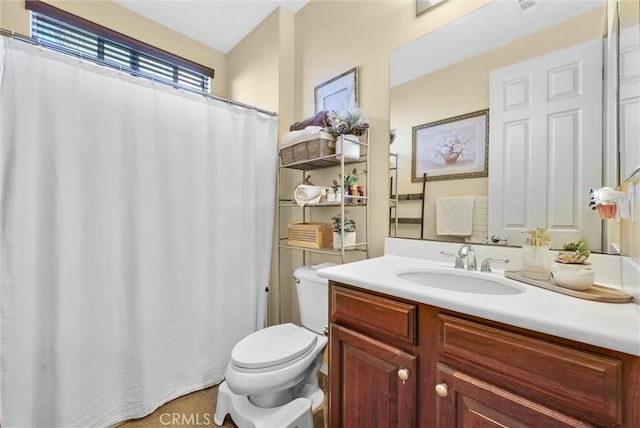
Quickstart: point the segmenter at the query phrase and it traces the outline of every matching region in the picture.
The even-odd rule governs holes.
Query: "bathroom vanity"
[[[640,306],[634,303],[616,304],[585,301],[514,281],[515,292],[500,294],[453,291],[398,279],[398,273],[429,267],[442,270],[443,263],[435,267],[433,260],[420,260],[387,254],[383,257],[326,269],[319,274],[330,279],[329,300],[330,333],[329,410],[331,427],[369,426],[384,427],[567,426],[640,427]],[[501,283],[501,274],[489,273],[489,279]]]

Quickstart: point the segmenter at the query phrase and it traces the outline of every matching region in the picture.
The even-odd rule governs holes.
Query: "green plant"
[[[329,112],[328,117],[329,126],[324,129],[335,137],[345,134],[352,134],[358,136],[364,135],[370,125],[368,120],[363,115],[359,109],[353,109],[340,114],[334,111]]]
[[[583,240],[576,241],[567,243],[562,246],[562,251],[559,252],[556,261],[561,263],[570,264],[580,264],[585,263],[589,256],[590,256],[590,252],[585,241]]]
[[[343,186],[344,188],[348,188],[353,185],[359,182],[359,178],[356,167],[350,173],[346,174],[343,180]],[[339,182],[334,179],[333,181],[333,185],[334,189],[338,189],[340,185]],[[342,177],[340,173],[339,175],[340,179]]]
[[[340,213],[332,217],[333,232],[341,233],[343,229],[343,223],[344,225],[344,232],[356,232],[356,224],[354,220],[347,218],[347,212],[343,221]]]

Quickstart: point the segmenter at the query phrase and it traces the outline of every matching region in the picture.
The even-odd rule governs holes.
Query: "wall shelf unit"
[[[277,192],[278,196],[277,213],[277,225],[279,258],[282,250],[302,252],[303,264],[307,264],[307,254],[313,253],[334,256],[338,260],[327,260],[342,263],[352,254],[362,253],[368,258],[368,203],[369,180],[369,136],[367,132],[360,140],[360,157],[356,159],[347,159],[339,152],[330,155],[279,165],[277,177]],[[345,219],[345,209],[365,209],[364,216],[360,215],[364,222],[357,222],[358,240],[354,245],[350,245],[345,250],[344,239],[344,234],[341,234],[342,249],[324,248],[310,248],[288,244],[287,230],[282,230],[282,220],[284,210],[297,210],[302,219],[302,223],[307,223],[311,216],[311,210],[319,211],[325,208],[339,208],[341,216]],[[303,180],[307,171],[332,168],[344,178],[346,166],[354,165],[362,165],[364,178],[364,195],[351,196],[344,194],[340,202],[316,203],[299,206],[291,195],[283,195],[282,176],[284,170],[301,170]],[[345,147],[344,141],[337,140],[337,147]],[[278,263],[278,282],[282,276],[280,270],[280,263]],[[326,221],[330,221],[330,214]],[[337,138],[342,139],[343,135]]]
[[[341,152],[325,156],[283,164],[281,157],[277,175],[276,191],[278,196],[276,211],[276,232],[278,238],[275,265],[279,299],[284,302],[291,301],[290,293],[295,293],[291,287],[295,287],[290,280],[297,266],[327,262],[342,263],[369,258],[369,221],[368,202],[370,185],[369,174],[369,133],[359,138],[360,156],[357,160],[345,159]],[[317,221],[327,223],[331,223],[331,217],[339,212],[344,220],[346,208],[349,210],[348,217],[357,219],[356,244],[345,249],[344,234],[341,234],[342,249],[326,248],[309,248],[290,244],[288,237],[288,226],[293,223]],[[353,198],[344,198],[339,202],[308,204],[300,207],[294,199],[294,183],[303,181],[310,171],[317,171],[324,181],[314,184],[332,187],[333,178],[342,180],[346,171],[351,171],[355,166],[361,171],[358,184],[364,185],[363,195],[358,195],[356,204]],[[279,306],[277,323],[290,319],[294,321],[295,314],[288,314],[286,306]],[[344,141],[337,140],[336,147],[345,147]],[[300,178],[296,179],[296,170],[300,172]],[[333,232],[331,232],[331,242],[333,242]],[[317,241],[324,242],[324,237]]]

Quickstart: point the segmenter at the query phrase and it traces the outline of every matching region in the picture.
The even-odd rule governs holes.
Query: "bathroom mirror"
[[[495,1],[390,52],[390,125],[395,136],[390,146],[391,194],[409,195],[390,211],[390,217],[403,219],[394,235],[393,219],[390,236],[458,242],[481,242],[477,237],[437,234],[436,199],[474,195],[480,206],[486,201],[485,211],[473,212],[474,220],[485,225],[478,237],[508,238],[493,244],[521,246],[520,231],[529,227],[549,227],[529,220],[540,204],[550,205],[536,213],[546,220],[557,215],[552,241],[558,244],[586,236],[590,248],[597,252],[615,252],[615,248],[603,241],[616,239],[599,218],[589,210],[588,191],[614,178],[618,148],[605,120],[612,107],[607,105],[606,91],[612,91],[615,86],[604,82],[602,76],[603,56],[608,55],[606,37],[612,26],[606,23],[611,16],[611,4],[604,0],[579,0],[568,2],[539,1],[535,2]],[[489,177],[440,180],[412,183],[412,165],[415,147],[413,130],[434,123],[489,108]],[[539,167],[535,162],[521,165],[499,159],[509,148],[503,143],[510,137],[510,116],[497,114],[490,106],[499,98],[506,104],[528,103],[527,97],[542,93],[558,98],[569,99],[573,90],[591,92],[595,96],[581,101],[593,111],[582,111],[583,106],[567,107],[565,111],[578,112],[571,120],[564,120],[566,114],[549,115],[555,135],[537,134],[525,126],[519,132],[524,135],[520,149],[524,158],[535,158],[534,152],[543,142],[551,147]],[[554,85],[544,89],[534,87],[535,81],[512,81],[503,71],[518,67],[526,67],[558,51],[565,52],[581,51],[583,45],[591,45],[598,64],[575,60],[576,67],[550,67],[543,71]],[[489,226],[496,219],[488,216],[505,215],[522,219],[523,225],[510,235]],[[565,153],[558,149],[561,140],[574,138],[580,132],[594,137],[587,143],[573,141],[573,151]],[[523,191],[514,193],[513,188],[495,191],[495,182],[505,182],[510,185],[520,180]],[[543,171],[545,184],[538,186],[534,172]],[[594,127],[577,131],[575,125],[583,121]],[[514,92],[496,92],[497,87],[516,87]],[[594,170],[592,178],[579,176],[585,170]],[[502,197],[498,206],[491,198],[499,193]],[[591,87],[589,69],[597,75]],[[512,173],[523,177],[509,178]],[[584,83],[584,88],[572,87]],[[419,199],[424,193],[424,203]]]

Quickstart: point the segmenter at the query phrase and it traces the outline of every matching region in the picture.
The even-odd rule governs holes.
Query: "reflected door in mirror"
[[[490,76],[491,143],[490,147],[491,171],[489,179],[489,235],[505,236],[511,244],[521,245],[525,236],[522,232],[534,228],[545,228],[555,247],[567,242],[584,239],[591,250],[600,251],[601,222],[588,208],[589,190],[600,185],[602,166],[601,148],[602,82],[601,78],[602,50],[600,40],[593,40],[496,70]]]

